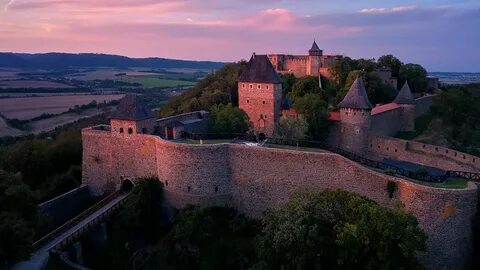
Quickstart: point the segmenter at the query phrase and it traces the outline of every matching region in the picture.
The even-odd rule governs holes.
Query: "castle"
[[[157,120],[136,95],[127,95],[119,104],[108,125],[101,125],[82,129],[83,155],[82,182],[89,187],[92,194],[100,195],[114,191],[140,177],[156,177],[163,183],[166,201],[177,208],[190,204],[205,206],[230,206],[251,217],[259,217],[268,209],[277,207],[288,199],[293,192],[305,190],[344,189],[367,197],[386,207],[395,207],[401,203],[405,211],[414,215],[428,236],[426,252],[421,257],[428,269],[467,269],[472,254],[474,219],[477,208],[477,186],[471,182],[464,189],[443,189],[418,184],[404,178],[380,173],[356,163],[340,155],[328,152],[310,152],[250,146],[230,143],[208,144],[187,144],[170,140],[178,138],[180,131],[194,132],[208,128],[208,112],[195,112]],[[417,142],[400,140],[388,136],[400,131],[414,130],[414,117],[424,113],[430,108],[431,96],[414,100],[407,83],[392,103],[374,107],[368,99],[363,81],[359,78],[354,83],[342,102],[338,106],[341,110],[330,115],[333,124],[329,144],[381,160],[386,157],[432,166],[447,170],[480,172],[480,161],[477,157],[449,149]],[[281,82],[267,55],[254,55],[250,59],[246,71],[238,78],[239,106],[246,111],[257,133],[270,134],[282,111],[282,93]],[[386,187],[395,184],[395,191],[391,194]]]
[[[314,77],[322,76],[329,79],[331,75],[329,71],[335,61],[343,57],[340,55],[324,55],[322,50],[318,46],[316,42],[314,41],[311,48],[308,52],[308,55],[296,55],[274,54],[268,54],[268,57],[273,66],[278,73],[289,73],[293,74],[297,77],[310,76],[316,76]]]
[[[392,103],[376,106],[372,105],[368,98],[364,83],[361,78],[357,78],[343,100],[338,105],[340,112],[331,112],[330,119],[333,123],[330,134],[329,142],[334,145],[356,153],[363,153],[367,151],[370,138],[370,134],[392,136],[401,131],[414,131],[415,112],[416,104],[407,82],[401,89]],[[282,114],[282,109],[291,109],[281,106],[286,103],[282,99],[282,87],[281,80],[270,61],[269,56],[265,55],[256,55],[254,52],[245,70],[239,77],[238,84],[239,107],[247,113],[255,133],[271,136],[275,125]],[[311,51],[315,52],[316,43]]]

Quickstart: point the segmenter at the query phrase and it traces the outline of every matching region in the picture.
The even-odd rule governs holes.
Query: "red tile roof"
[[[389,111],[394,110],[399,108],[399,105],[395,103],[389,103],[387,104],[386,104],[374,107],[371,112],[371,115],[374,115]]]
[[[340,118],[340,112],[330,112],[329,119],[329,120],[334,121],[338,121],[342,120]]]

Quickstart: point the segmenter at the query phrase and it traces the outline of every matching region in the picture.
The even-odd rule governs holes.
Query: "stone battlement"
[[[378,173],[336,154],[303,152],[232,144],[200,145],[182,144],[164,140],[157,136],[144,134],[127,134],[119,135],[109,131],[87,128],[82,130],[83,148],[83,183],[88,185],[93,193],[99,195],[106,192],[111,192],[120,186],[123,178],[156,176],[164,183],[166,199],[174,206],[181,207],[187,204],[195,204],[203,206],[233,206],[246,215],[258,217],[266,210],[287,201],[290,195],[297,190],[308,190],[341,189],[357,193],[376,201],[384,207],[393,207],[398,201],[403,204],[406,211],[416,216],[421,226],[428,235],[428,250],[423,258],[429,269],[463,269],[468,264],[472,248],[473,218],[476,212],[477,190],[475,184],[469,184],[468,188],[455,190],[422,186],[403,179]],[[387,190],[387,184],[391,181],[395,182],[397,187],[391,199]]]

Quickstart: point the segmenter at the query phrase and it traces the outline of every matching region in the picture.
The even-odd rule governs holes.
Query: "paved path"
[[[49,242],[37,250],[33,253],[28,261],[23,261],[18,263],[12,267],[12,270],[39,270],[43,269],[46,265],[48,261],[49,255],[49,250],[64,240],[69,236],[86,225],[97,217],[99,216],[115,205],[127,196],[128,196],[128,193],[122,193],[104,206],[91,214],[71,228],[67,230],[56,238],[50,242]]]

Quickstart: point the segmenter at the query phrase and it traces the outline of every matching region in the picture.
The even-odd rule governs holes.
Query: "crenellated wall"
[[[439,189],[420,185],[398,178],[374,172],[341,156],[331,153],[315,153],[246,146],[233,144],[199,145],[177,144],[154,136],[141,134],[129,136],[112,135],[109,130],[101,131],[89,128],[82,130],[84,145],[84,182],[97,192],[110,190],[120,183],[122,177],[157,176],[165,185],[166,199],[175,206],[180,207],[190,204],[197,204],[202,206],[225,205],[233,206],[249,216],[260,217],[265,210],[276,207],[287,201],[290,195],[297,190],[307,190],[342,189],[360,194],[378,202],[382,206],[391,207],[398,201],[403,203],[406,211],[416,216],[428,236],[428,250],[423,257],[428,269],[466,269],[470,260],[472,247],[473,219],[476,212],[477,189],[475,185],[470,183],[467,189]],[[387,191],[387,184],[390,180],[397,183],[397,191],[391,200]]]
[[[480,158],[451,149],[419,142],[403,140],[389,137],[377,136],[371,136],[370,139],[369,152],[376,157],[379,158],[387,157],[430,166],[440,168],[446,170],[459,171],[480,172]]]

